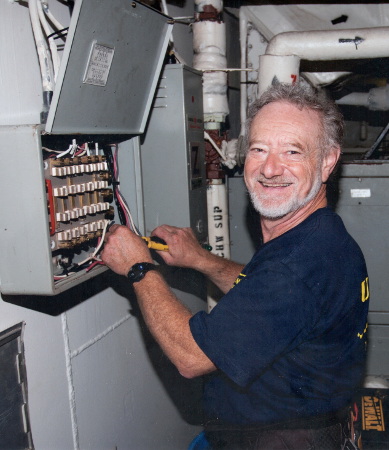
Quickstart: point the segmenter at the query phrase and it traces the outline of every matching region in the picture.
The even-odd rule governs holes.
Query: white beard
[[[250,191],[249,192],[252,203],[257,212],[263,217],[269,219],[278,219],[283,217],[292,212],[296,211],[304,206],[313,199],[318,193],[322,185],[321,177],[321,173],[319,170],[310,191],[305,198],[299,199],[295,193],[287,200],[282,203],[280,203],[273,205],[265,205],[263,201],[258,197],[254,190]]]

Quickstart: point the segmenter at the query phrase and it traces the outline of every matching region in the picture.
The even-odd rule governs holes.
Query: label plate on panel
[[[350,190],[351,196],[351,198],[366,198],[371,197],[371,190],[369,189],[352,189]]]
[[[93,42],[88,62],[83,81],[83,83],[88,84],[99,86],[105,86],[107,83],[109,72],[111,67],[114,54],[114,48],[103,44],[100,44],[96,42]]]

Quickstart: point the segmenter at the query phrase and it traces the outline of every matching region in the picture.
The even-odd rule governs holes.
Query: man
[[[207,437],[213,448],[238,449],[340,449],[342,420],[364,373],[368,301],[367,274],[363,254],[345,229],[339,217],[326,206],[326,183],[339,159],[343,128],[342,117],[333,103],[317,96],[313,90],[297,85],[279,85],[269,89],[251,108],[246,130],[247,150],[244,178],[253,203],[260,214],[263,244],[245,267],[218,257],[200,248],[191,230],[162,225],[152,232],[167,242],[170,252],[160,254],[167,264],[196,269],[210,278],[226,294],[210,314],[203,312],[192,315],[176,298],[157,271],[149,270],[142,280],[133,284],[145,320],[156,339],[183,376],[190,377],[209,374],[204,395]],[[115,227],[108,233],[102,257],[106,264],[117,273],[126,275],[136,263],[153,263],[152,257],[143,242],[124,227]]]

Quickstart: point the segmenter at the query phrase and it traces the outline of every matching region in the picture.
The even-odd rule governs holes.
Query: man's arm
[[[169,252],[158,252],[166,263],[170,265],[194,269],[202,273],[206,276],[224,293],[228,292],[232,287],[234,282],[242,270],[244,266],[213,254],[201,246],[198,242],[193,232],[190,228],[179,228],[166,225],[162,225],[155,229],[152,234],[159,237],[165,241],[169,247]]]
[[[189,325],[189,320],[192,315],[190,311],[179,302],[162,277],[157,271],[149,271],[141,281],[134,283],[134,289],[144,318],[151,332],[165,353],[183,376],[189,378],[211,372],[217,368],[199,347],[192,336]],[[126,227],[114,225],[106,235],[104,248],[101,256],[106,265],[118,274],[126,276],[130,269],[135,263],[144,262],[153,262],[149,251],[143,240],[134,234]]]

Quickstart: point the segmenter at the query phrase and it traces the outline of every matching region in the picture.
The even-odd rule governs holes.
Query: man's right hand
[[[158,252],[159,254],[168,265],[196,269],[200,271],[210,253],[200,245],[194,233],[191,228],[182,228],[166,225],[161,225],[154,230],[151,234],[152,236],[156,236],[164,240],[168,246],[168,251]]]
[[[189,228],[179,228],[167,225],[161,225],[152,232],[151,234],[164,240],[169,247],[168,251],[158,251],[159,254],[167,264],[181,267],[194,269],[202,273],[210,279],[224,294],[230,289],[243,267],[243,265],[235,263],[216,255],[205,249],[199,244],[193,231]]]

